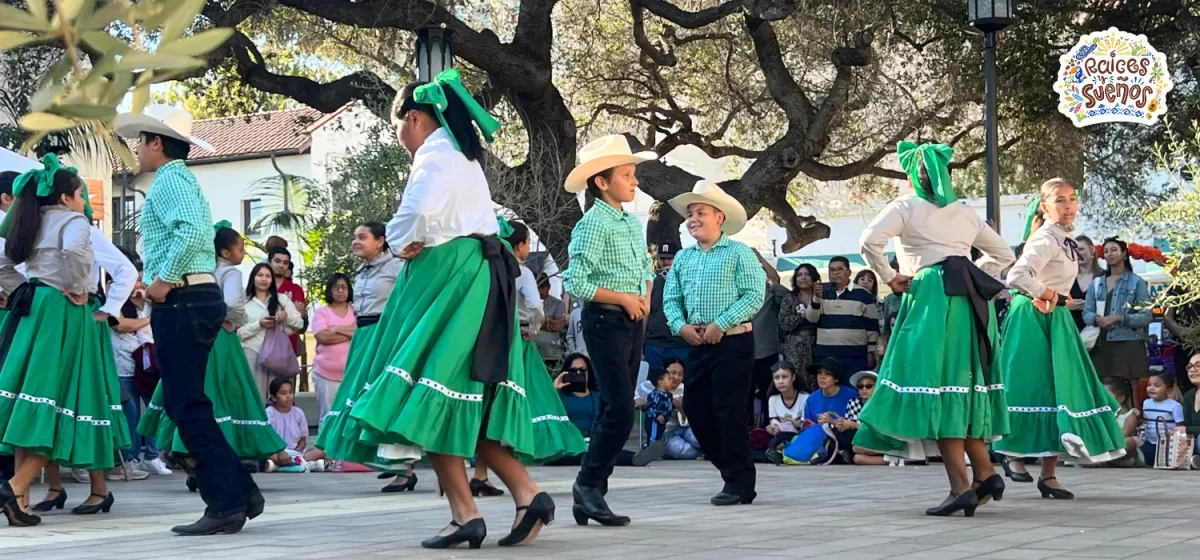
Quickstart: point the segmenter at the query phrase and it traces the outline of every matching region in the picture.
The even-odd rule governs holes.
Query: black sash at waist
[[[942,262],[944,293],[948,296],[965,296],[969,300],[976,327],[980,361],[985,371],[990,368],[992,350],[991,341],[988,335],[990,323],[989,304],[995,296],[1006,288],[1003,284],[980,269],[968,258],[960,256],[951,256]]]
[[[491,280],[489,293],[473,354],[471,376],[473,380],[488,383],[499,383],[509,380],[509,352],[514,335],[514,319],[516,315],[516,280],[520,275],[520,265],[507,245],[496,236],[484,236],[476,234],[469,237],[480,241],[484,259],[487,261]]]
[[[360,328],[374,325],[379,322],[381,315],[377,314],[373,314],[371,315],[362,315],[356,316],[356,327]]]

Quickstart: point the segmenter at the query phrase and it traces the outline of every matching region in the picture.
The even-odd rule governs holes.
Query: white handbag
[[[1097,342],[1101,333],[1100,328],[1093,326],[1086,326],[1080,333],[1081,338],[1085,348],[1089,350],[1093,349]]]
[[[1190,470],[1190,459],[1193,453],[1195,443],[1193,437],[1185,433],[1177,433],[1173,431],[1167,432],[1168,423],[1161,417],[1156,419],[1154,429],[1159,438],[1154,459],[1154,468],[1161,469]]]

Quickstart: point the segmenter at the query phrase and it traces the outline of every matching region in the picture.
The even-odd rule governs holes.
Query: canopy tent
[[[0,171],[14,171],[20,173],[34,169],[40,168],[41,164],[35,161],[10,150],[4,148],[0,148]]]
[[[782,272],[793,271],[803,264],[809,264],[815,267],[819,271],[825,271],[828,267],[829,261],[837,255],[821,255],[809,256],[795,255],[793,256],[782,256],[778,258],[776,267],[777,271]],[[866,263],[860,255],[854,254],[849,255],[844,255],[849,262],[852,268],[867,267]],[[895,255],[892,251],[885,254],[890,261]]]

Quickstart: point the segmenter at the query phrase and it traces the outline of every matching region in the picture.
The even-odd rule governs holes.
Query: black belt
[[[620,305],[604,303],[588,302],[586,305],[608,311],[612,311],[621,313],[625,313],[625,309]]]
[[[475,234],[468,237],[480,240],[483,256],[489,268],[490,288],[473,354],[471,376],[473,380],[488,383],[499,383],[509,380],[509,353],[514,335],[516,311],[516,280],[521,274],[520,265],[507,245],[496,236],[484,236]]]
[[[986,372],[990,367],[992,348],[988,333],[990,325],[989,304],[995,296],[1006,288],[1003,284],[980,269],[966,257],[952,256],[942,262],[944,293],[948,296],[966,296],[970,302],[977,331],[977,338],[981,365]]]
[[[356,316],[356,327],[360,328],[374,325],[378,323],[381,317],[381,314],[372,314],[370,315],[364,315]]]

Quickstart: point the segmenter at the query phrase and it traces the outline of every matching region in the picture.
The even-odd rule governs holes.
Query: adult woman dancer
[[[245,257],[244,239],[226,220],[214,225],[215,234],[214,243],[217,260],[214,275],[223,292],[227,310],[223,327],[213,343],[205,375],[205,393],[213,404],[214,416],[223,434],[240,459],[262,460],[284,449],[285,443],[268,423],[263,400],[255,383],[252,370],[245,356],[237,331],[246,322],[244,284],[238,267]],[[176,425],[167,417],[163,405],[163,387],[161,383],[153,396],[147,412],[139,423],[138,430],[141,435],[155,437],[162,452],[186,455],[188,451],[177,434]],[[191,459],[183,458],[183,464],[188,471],[187,486],[192,493],[198,490],[197,482],[191,471]]]
[[[1009,285],[1020,292],[1014,298],[1004,324],[999,355],[1011,421],[1011,433],[993,446],[997,452],[1016,457],[1043,457],[1038,488],[1043,498],[1072,499],[1074,495],[1062,487],[1055,477],[1057,457],[1069,454],[1091,463],[1108,461],[1124,456],[1125,440],[1113,413],[1119,407],[1099,379],[1073,322],[1066,295],[1075,284],[1079,255],[1071,234],[1078,207],[1075,188],[1060,178],[1045,181],[1027,209],[1024,250],[1006,277]],[[997,492],[993,487],[1002,480],[997,475],[977,488],[980,496]]]
[[[533,455],[535,444],[529,403],[526,399],[529,372],[525,371],[513,290],[520,266],[501,240],[490,191],[481,166],[484,150],[471,121],[477,122],[488,140],[499,125],[464,89],[455,70],[447,70],[429,84],[410,83],[396,98],[392,114],[399,142],[413,155],[413,167],[399,208],[387,226],[387,242],[409,261],[400,275],[359,366],[382,372],[348,412],[364,433],[359,440],[379,444],[375,465],[401,465],[427,454],[451,504],[452,522],[439,534],[422,542],[424,548],[448,548],[465,542],[477,549],[486,536],[486,525],[471,496],[463,458],[478,455],[496,472],[511,492],[518,509],[513,529],[499,544],[514,545],[529,541],[554,517],[554,501],[532,481],[518,457],[528,459]]]
[[[964,452],[969,456],[977,479],[994,480],[986,443],[1008,433],[1008,413],[999,373],[991,367],[997,327],[991,300],[1004,286],[991,277],[1016,260],[1010,247],[971,208],[958,202],[947,168],[954,152],[950,146],[903,141],[898,144],[898,155],[916,194],[893,201],[862,233],[860,243],[863,256],[883,281],[897,292],[906,291],[875,392],[860,415],[860,421],[874,432],[916,445],[923,440],[936,440],[951,486],[950,495],[940,506],[926,510],[926,515],[945,516],[960,511],[972,517],[979,500],[967,475]],[[893,237],[899,237],[897,256],[902,273],[893,271],[884,253],[885,244]],[[853,444],[872,449],[861,429]],[[969,260],[972,246],[984,253],[976,264]]]
[[[11,526],[34,526],[41,519],[28,511],[26,496],[34,477],[50,461],[71,468],[101,470],[113,467],[117,442],[129,443],[122,412],[113,408],[109,385],[116,386],[115,369],[103,367],[104,354],[94,323],[107,320],[107,315],[95,312],[88,304],[94,260],[86,214],[90,212],[82,181],[73,170],[65,169],[52,154],[43,159],[44,168],[25,173],[14,182],[15,203],[0,227],[6,240],[4,253],[0,257],[0,287],[10,294],[0,350],[0,424],[0,444],[16,449],[18,466],[14,477],[0,486],[0,505]],[[30,281],[15,271],[15,266],[24,262]],[[112,373],[111,382],[97,372]]]

